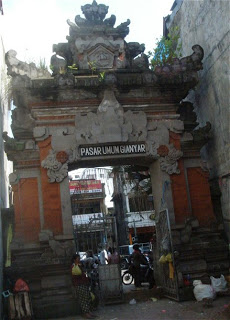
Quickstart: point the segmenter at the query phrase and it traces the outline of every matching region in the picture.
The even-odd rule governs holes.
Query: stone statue
[[[124,37],[128,35],[129,33],[129,27],[128,27],[131,21],[129,20],[131,19],[127,19],[127,21],[123,23],[121,23],[118,27],[117,25],[116,31],[118,31],[121,36]]]
[[[132,67],[134,68],[143,69],[141,70],[145,69],[149,69],[149,63],[148,56],[146,55],[147,54],[141,53],[141,55],[132,61]]]
[[[111,17],[104,20],[104,24],[112,27],[115,25],[116,20],[116,16],[115,15],[111,15]]]
[[[205,144],[211,137],[210,131],[211,129],[211,124],[210,122],[206,122],[206,125],[203,127],[201,127],[191,132],[191,133],[193,137],[194,142],[198,142],[202,144]]]

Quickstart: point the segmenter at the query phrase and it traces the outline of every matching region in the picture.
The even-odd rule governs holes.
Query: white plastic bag
[[[216,295],[216,293],[212,286],[211,285],[201,284],[203,283],[199,280],[194,280],[193,282],[194,290],[193,288],[194,295],[197,301],[202,301],[204,298],[215,299]]]
[[[227,281],[225,279],[224,274],[223,276],[222,274],[220,278],[216,278],[212,276],[210,278],[211,280],[211,284],[212,286],[216,292],[220,292],[227,291]]]
[[[130,300],[129,304],[132,305],[136,304],[136,300],[135,299],[131,299],[133,300]]]

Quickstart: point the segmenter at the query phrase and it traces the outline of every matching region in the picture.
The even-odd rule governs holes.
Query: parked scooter
[[[149,260],[147,265],[141,265],[141,269],[140,267],[141,273],[141,283],[149,283],[149,288],[151,289],[155,283],[154,276],[153,264],[149,263],[151,262]],[[128,285],[132,284],[134,277],[132,272],[132,268],[131,267],[126,271],[124,272],[122,276],[122,280],[123,284]]]

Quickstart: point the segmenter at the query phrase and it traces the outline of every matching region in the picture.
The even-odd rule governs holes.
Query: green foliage
[[[100,72],[98,76],[99,82],[103,82],[105,79],[105,70],[104,72]]]
[[[78,68],[76,64],[72,64],[71,66],[68,66],[68,69],[73,70],[78,70]]]
[[[92,72],[92,76],[93,74],[96,70],[97,69],[96,66],[96,61],[89,61],[88,64],[89,67]]]
[[[47,70],[48,72],[48,70],[45,58],[41,58],[40,56],[37,66],[38,68],[43,70]]]
[[[182,44],[178,42],[179,38],[179,28],[177,27],[173,27],[175,28],[172,28],[170,33],[169,33],[167,38],[163,36],[159,39],[158,39],[156,43],[156,47],[153,51],[149,53],[152,69],[155,69],[156,66],[162,66],[166,64],[170,64],[174,61],[172,60],[177,57],[177,58],[182,56],[181,52]]]
[[[33,64],[37,69],[40,69],[46,71],[44,70],[48,71],[48,66],[47,66],[45,58],[40,57],[39,60],[36,60],[32,58],[27,59],[25,62],[29,64]]]

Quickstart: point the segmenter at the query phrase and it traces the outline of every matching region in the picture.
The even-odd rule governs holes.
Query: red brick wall
[[[193,215],[197,218],[201,226],[209,226],[211,222],[216,221],[214,214],[211,200],[210,189],[208,181],[208,177],[206,173],[202,169],[198,167],[199,168],[188,168],[187,171],[188,181],[189,185],[190,195],[192,210]]]
[[[40,217],[39,210],[38,191],[38,187],[37,178],[28,178],[24,179],[21,179],[17,185],[13,185],[14,199],[15,221],[15,238],[21,239],[25,242],[32,242],[38,240],[38,235],[40,231]]]
[[[171,181],[173,200],[174,207],[175,221],[178,224],[184,223],[186,217],[190,216],[191,214],[189,207],[188,197],[186,185],[186,180],[184,172],[184,166],[183,161],[184,160],[180,159],[178,165],[179,170],[180,168],[180,173],[179,175],[175,174],[171,175]]]
[[[47,169],[41,167],[41,171],[42,193],[43,197],[44,219],[44,229],[48,229],[52,231],[55,235],[62,234],[63,232],[62,218],[61,205],[60,191],[60,187],[59,183],[49,183],[47,173]],[[40,161],[44,160],[47,156],[49,151],[51,148],[51,138],[49,138],[44,141],[38,143],[40,151]]]
[[[186,186],[186,179],[185,170],[184,166],[183,159],[178,160],[178,167],[180,170],[180,175],[175,174],[171,175],[171,180],[173,200],[174,205],[175,221],[177,224],[184,223],[186,218],[192,215],[197,218],[201,226],[209,226],[212,221],[215,221],[215,217],[213,211],[211,199],[209,183],[207,174],[199,167],[195,168],[187,168],[187,175],[188,183]],[[180,135],[175,133],[170,132],[170,143],[173,143],[176,149],[180,149]],[[189,207],[189,198],[190,196],[191,208]]]
[[[184,223],[184,222],[186,218],[187,217],[191,215],[189,207],[188,197],[186,185],[186,178],[185,176],[183,159],[179,159],[178,163],[178,167],[180,171],[180,174],[174,174],[170,176],[171,180],[172,193],[173,197],[174,210],[175,218],[175,222],[178,224]],[[180,149],[180,135],[172,132],[170,132],[170,143],[173,143],[176,149]]]

